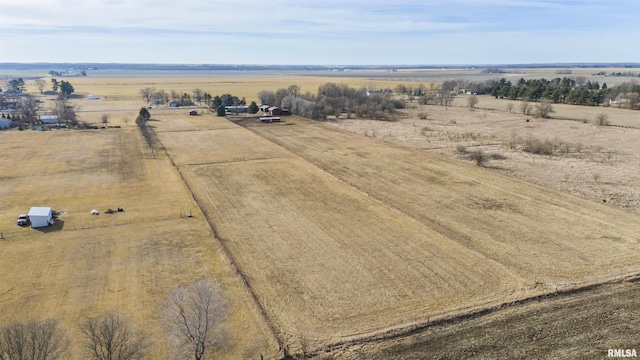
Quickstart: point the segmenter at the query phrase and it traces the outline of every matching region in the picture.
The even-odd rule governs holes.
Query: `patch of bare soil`
[[[491,157],[483,166],[508,175],[635,213],[640,213],[640,146],[638,129],[603,126],[576,121],[552,119],[542,119],[509,112],[453,107],[423,106],[411,103],[397,122],[389,122],[361,119],[341,119],[326,123],[331,126],[413,148],[436,153],[470,163],[469,153],[479,150]]]
[[[335,359],[476,359],[552,358],[599,359],[607,357],[608,349],[640,349],[640,320],[637,316],[637,306],[640,295],[640,284],[636,281],[601,286],[586,293],[573,294],[551,300],[529,303],[524,306],[517,306],[487,315],[432,327],[424,331],[408,336],[376,343],[364,344],[323,356]]]

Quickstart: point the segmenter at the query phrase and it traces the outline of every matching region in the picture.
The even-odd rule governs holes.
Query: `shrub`
[[[487,160],[488,162],[489,158],[484,151],[480,150],[476,150],[471,152],[467,155],[468,160],[469,159],[475,161],[477,166],[483,165]]]
[[[525,142],[523,150],[530,153],[541,155],[552,155],[555,149],[554,144],[548,140],[543,141],[532,137],[529,137]]]
[[[608,120],[608,115],[603,113],[601,113],[596,116],[596,124],[602,126],[607,126],[610,124]]]

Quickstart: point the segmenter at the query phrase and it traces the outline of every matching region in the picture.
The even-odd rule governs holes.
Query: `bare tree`
[[[78,108],[74,105],[69,102],[69,100],[63,97],[60,97],[54,101],[52,106],[50,109],[53,114],[58,116],[59,123],[64,123],[68,126],[77,124],[77,112]]]
[[[171,90],[170,92],[171,100],[174,101],[179,101],[181,98],[182,94],[179,92],[175,90]]]
[[[66,359],[68,355],[69,342],[67,334],[59,325],[58,320],[51,320],[38,321],[32,320],[25,323],[21,322],[15,322],[4,326],[0,326],[0,360],[26,359],[33,360],[49,360]]]
[[[101,121],[102,125],[106,128],[108,125],[109,119],[109,115],[107,114],[102,114],[101,117]]]
[[[169,101],[169,94],[165,92],[166,91],[161,89],[154,92],[153,97],[154,103],[157,107],[158,104],[162,104]]]
[[[299,95],[300,91],[300,86],[293,84],[295,85],[290,85],[287,89],[288,93],[296,97]]]
[[[512,102],[509,102],[506,104],[506,108],[509,113],[512,113],[514,105]]]
[[[479,101],[478,97],[475,95],[470,95],[467,99],[467,103],[470,109],[473,110],[478,103]]]
[[[536,111],[536,115],[542,118],[549,118],[549,114],[554,112],[552,104],[550,101],[544,101],[537,103],[535,106]]]
[[[41,94],[43,94],[45,86],[46,86],[46,81],[42,79],[36,79],[34,82],[36,86],[40,93]]]
[[[203,99],[203,90],[197,88],[193,90],[193,101],[198,103],[200,105]]]
[[[529,115],[531,112],[531,107],[529,102],[525,100],[523,100],[520,105],[520,109],[524,115]]]
[[[207,280],[202,280],[187,286],[170,291],[166,307],[165,326],[176,343],[175,350],[183,356],[193,356],[195,360],[200,360],[208,348],[218,343],[223,335],[220,318],[224,309],[223,300],[218,287],[215,283]]]
[[[601,113],[596,116],[596,124],[601,126],[605,126],[609,125],[608,116],[607,114]]]
[[[87,358],[98,360],[135,360],[144,358],[148,345],[146,336],[132,328],[127,320],[115,313],[110,313],[98,318],[88,319],[81,323],[80,329],[85,338],[84,345]]]
[[[32,95],[28,95],[21,98],[20,103],[20,109],[24,117],[26,117],[28,122],[33,125],[36,119],[37,111],[39,108],[39,101]]]
[[[155,93],[155,88],[151,87],[147,87],[142,89],[139,92],[141,96],[148,104],[153,97],[154,91]]]

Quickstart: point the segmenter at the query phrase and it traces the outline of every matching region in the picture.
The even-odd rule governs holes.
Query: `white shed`
[[[32,229],[33,228],[45,227],[54,224],[54,221],[52,209],[49,207],[31,207],[31,208],[28,214]]]
[[[94,94],[89,94],[91,95],[88,95],[87,99],[90,100],[98,100],[99,98],[98,96]]]

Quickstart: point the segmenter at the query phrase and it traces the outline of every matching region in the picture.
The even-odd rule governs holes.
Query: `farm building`
[[[243,113],[248,112],[248,110],[249,106],[245,105],[238,105],[236,106],[225,106],[225,111],[228,113]]]
[[[266,112],[271,116],[284,115],[288,115],[290,114],[288,110],[287,109],[279,108],[281,107],[271,106],[273,107],[269,107]]]
[[[8,128],[11,126],[12,122],[12,119],[0,118],[0,129],[3,129]]]
[[[197,111],[195,110],[190,110],[189,113],[190,116],[194,116],[198,115]]]
[[[264,104],[259,106],[259,110],[265,113],[269,111],[267,110],[272,106]]]
[[[91,95],[88,95],[87,99],[90,100],[98,100],[99,98],[98,96],[94,94],[89,94]]]
[[[54,224],[54,221],[52,209],[49,207],[32,207],[27,215],[31,223],[31,227],[34,228],[45,227]]]
[[[59,123],[59,120],[58,115],[41,115],[40,118],[40,122],[44,124],[55,124]]]

